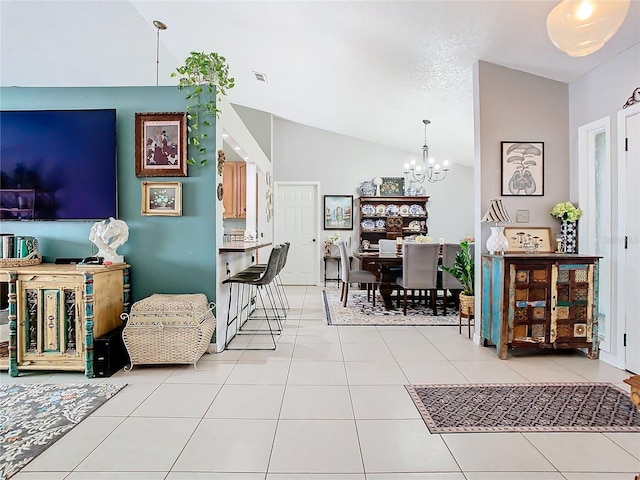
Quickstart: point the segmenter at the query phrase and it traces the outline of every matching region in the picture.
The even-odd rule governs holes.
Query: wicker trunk
[[[132,364],[124,370],[131,370],[135,364],[195,364],[208,348],[215,328],[215,319],[212,311],[214,304],[209,304],[204,294],[195,294],[173,295],[155,294],[133,304],[130,314],[123,314],[122,318],[127,322],[123,332],[123,339]]]

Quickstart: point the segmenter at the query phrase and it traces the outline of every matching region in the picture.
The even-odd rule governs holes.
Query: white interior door
[[[625,259],[624,264],[625,274],[624,278],[626,291],[625,310],[625,331],[626,335],[625,368],[633,373],[640,374],[640,319],[638,315],[640,311],[640,287],[639,283],[640,271],[640,161],[640,111],[626,118],[625,124],[627,143],[625,165],[626,186],[625,207],[625,213],[626,237],[624,255]]]
[[[588,213],[581,218],[579,224],[579,253],[601,256],[599,267],[598,328],[601,354],[612,351],[612,287],[612,243],[613,231],[611,205],[611,165],[610,118],[606,117],[578,128],[579,149],[579,204],[583,211]]]
[[[274,237],[275,243],[290,242],[290,246],[286,265],[280,275],[283,283],[290,285],[316,285],[319,278],[319,245],[317,240],[318,236],[318,184],[275,182],[274,226]]]

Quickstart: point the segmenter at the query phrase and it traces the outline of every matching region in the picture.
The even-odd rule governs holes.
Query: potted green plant
[[[463,290],[460,295],[460,308],[462,313],[467,314],[474,314],[474,285],[475,281],[474,264],[473,258],[471,254],[472,245],[465,240],[460,243],[461,250],[457,253],[454,261],[451,266],[442,265],[442,270],[450,274],[462,284]]]
[[[198,151],[201,167],[208,163],[206,143],[204,141],[208,136],[207,130],[214,126],[214,120],[219,115],[220,111],[217,106],[217,101],[221,95],[226,95],[226,90],[234,87],[235,83],[234,78],[229,76],[229,67],[225,57],[215,53],[194,52],[192,51],[182,66],[177,68],[170,76],[175,77],[180,75],[178,86],[179,90],[186,90],[186,99],[189,103],[186,108],[188,121],[187,131],[190,155],[186,163],[197,164],[193,152]]]

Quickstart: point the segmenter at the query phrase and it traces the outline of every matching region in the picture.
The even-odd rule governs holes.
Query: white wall
[[[570,142],[572,177],[572,192],[577,198],[578,184],[577,170],[578,154],[578,127],[607,116],[612,117],[611,132],[612,143],[611,158],[617,158],[617,146],[615,142],[617,131],[615,118],[617,113],[623,106],[634,90],[640,86],[640,42],[623,52],[611,60],[571,83],[569,87],[570,115]]]
[[[481,186],[480,200],[481,204],[480,214],[484,213],[492,198],[501,198],[514,223],[517,210],[529,210],[529,223],[521,225],[551,227],[554,233],[559,232],[560,224],[549,212],[557,202],[570,200],[569,163],[569,101],[567,84],[489,63],[480,61],[477,70],[476,120],[477,144],[476,160],[478,167],[476,183]],[[544,196],[501,196],[501,141],[544,142]],[[486,252],[485,244],[490,232],[489,226],[482,226],[481,252]]]
[[[616,237],[621,221],[621,208],[618,204],[618,135],[617,114],[631,95],[634,89],[640,86],[640,44],[636,44],[611,60],[571,83],[569,87],[570,109],[570,141],[572,176],[572,191],[576,198],[579,187],[578,174],[578,127],[609,116],[611,131],[610,154],[612,179],[611,218],[613,231],[611,237],[612,251],[611,266],[614,283],[620,271],[619,254],[623,246],[622,238]],[[614,295],[610,302],[611,307],[609,320],[611,324],[611,352],[601,352],[601,358],[606,362],[624,368],[624,358],[623,335],[625,331],[625,320],[622,306],[615,295],[617,288],[612,284]]]
[[[421,155],[422,138],[416,138],[416,151],[410,152],[386,147],[373,143],[292,122],[274,117],[273,144],[273,168],[275,181],[319,181],[321,185],[321,195],[350,195],[359,196],[358,188],[362,182],[377,176],[403,177],[404,164],[412,157],[417,159]],[[442,237],[451,242],[458,242],[461,238],[473,234],[473,169],[458,165],[454,163],[447,179],[435,184],[426,184],[427,193],[430,197],[428,204],[429,218],[428,222],[429,234],[436,239]],[[434,158],[444,158],[448,152],[431,151]],[[352,240],[357,245],[357,227],[353,227]],[[332,232],[321,232],[326,237]],[[359,223],[359,216],[354,220]]]
[[[270,161],[272,157],[272,114],[251,108],[242,106],[236,104],[232,104],[233,108],[251,133],[255,140]]]

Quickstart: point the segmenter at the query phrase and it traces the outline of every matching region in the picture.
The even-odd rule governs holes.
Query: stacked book
[[[39,256],[38,240],[32,236],[20,236],[8,233],[2,233],[0,236],[0,258],[5,259],[15,258],[18,259],[25,259]]]

